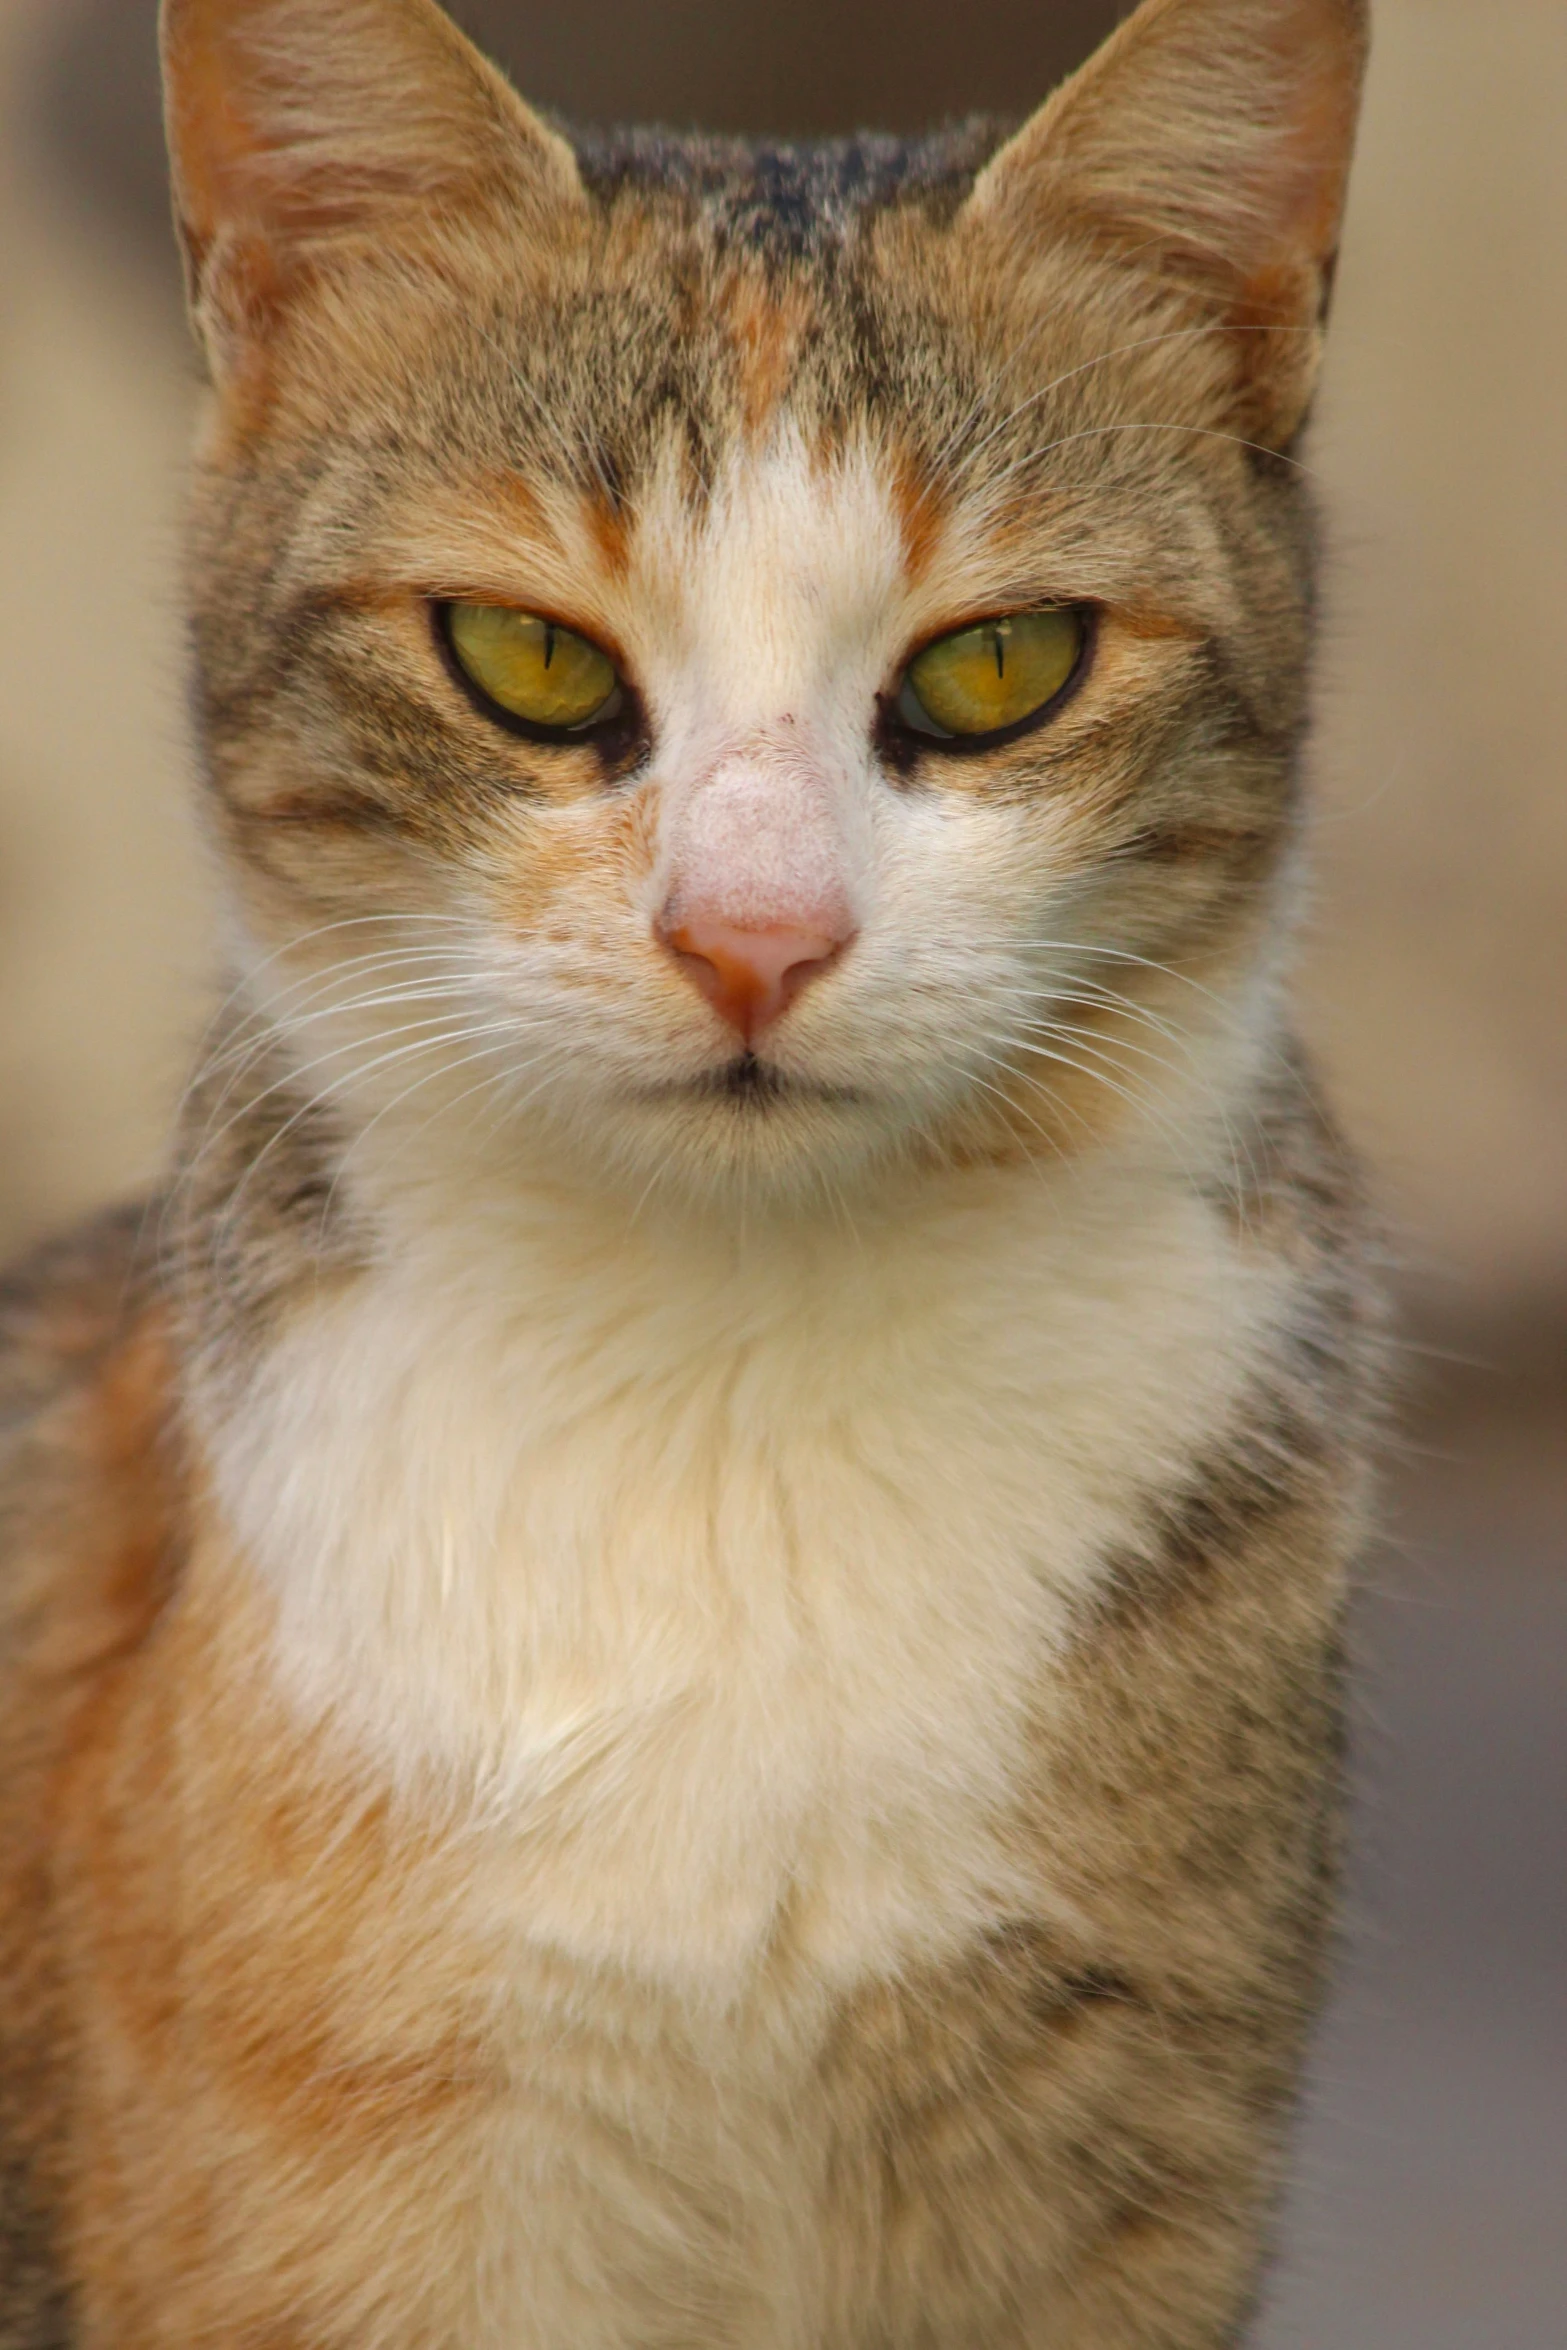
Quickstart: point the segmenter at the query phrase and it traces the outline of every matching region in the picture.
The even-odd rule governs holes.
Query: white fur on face
[[[949,536],[920,585],[910,583],[888,464],[864,445],[819,459],[787,425],[761,450],[736,452],[707,507],[694,515],[673,456],[639,503],[624,576],[596,593],[647,705],[654,744],[647,769],[622,786],[501,803],[472,862],[439,867],[443,925],[418,935],[447,993],[407,1059],[398,1010],[335,1014],[330,983],[308,1000],[312,1050],[336,1050],[324,1082],[359,1105],[355,1174],[380,1164],[421,1182],[447,1154],[467,1167],[492,1147],[501,1163],[570,1158],[597,1178],[718,1198],[837,1192],[987,1094],[1040,1005],[1082,973],[1086,861],[1071,796],[905,785],[885,770],[876,743],[876,708],[919,638],[1006,593],[982,541]],[[761,1055],[788,1090],[758,1105],[711,1090],[738,1052],[736,1037],[659,940],[695,910],[745,929],[784,924],[853,941],[763,1034]],[[559,518],[563,554],[546,562],[519,537],[511,572],[492,554],[489,567],[515,602],[572,607],[600,563],[580,522]],[[1133,1062],[1177,1125],[1210,1083],[1190,1052]],[[617,819],[634,803],[641,854],[632,857]],[[541,870],[551,877],[541,911],[528,892]],[[1031,750],[1048,775],[1050,729]],[[275,989],[274,1015],[289,1026],[289,998]]]

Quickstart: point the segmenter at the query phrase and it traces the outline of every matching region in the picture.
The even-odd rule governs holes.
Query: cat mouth
[[[681,1080],[653,1089],[660,1098],[676,1097],[732,1103],[742,1110],[761,1111],[794,1103],[856,1105],[864,1098],[856,1089],[828,1084],[789,1074],[747,1049],[719,1067],[690,1080]]]

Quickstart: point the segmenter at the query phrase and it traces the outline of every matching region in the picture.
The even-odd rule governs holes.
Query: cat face
[[[1359,11],[1332,0],[1154,0],[1023,133],[780,153],[634,139],[568,146],[538,123],[422,0],[171,0],[165,25],[176,177],[195,300],[218,386],[198,481],[194,577],[199,706],[244,985],[307,1098],[324,1096],[362,1165],[544,1156],[581,1178],[747,1199],[839,1190],[894,1160],[1079,1154],[1130,1123],[1210,1115],[1214,1061],[1244,1021],[1292,813],[1307,654],[1308,532],[1289,448],[1309,394],[1362,50]]]

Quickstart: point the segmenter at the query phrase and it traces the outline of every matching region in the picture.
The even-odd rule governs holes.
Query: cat
[[[1314,605],[1314,526],[1298,451],[1320,355],[1368,34],[1361,0],[1148,0],[1025,126],[800,146],[560,130],[527,109],[430,0],[164,0],[163,47],[177,219],[212,393],[195,465],[189,568],[195,715],[230,990],[202,1051],[162,1193],[49,1249],[5,1287],[0,1375],[1,2342],[17,2350],[1220,2350],[1249,2322],[1332,1923],[1344,1589],[1369,1527],[1384,1323],[1363,1189],[1292,1035],[1288,997]]]

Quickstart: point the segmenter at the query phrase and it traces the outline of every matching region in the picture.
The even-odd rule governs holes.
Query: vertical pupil
[[[1005,626],[996,626],[993,632],[995,659],[998,680],[1004,678],[1004,652]]]
[[[546,623],[544,634],[544,665],[547,670],[552,664],[556,638],[556,630],[554,624]]]

